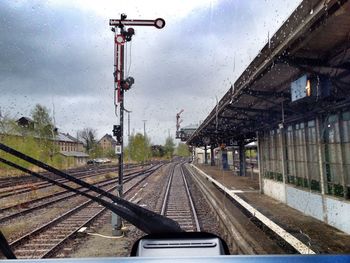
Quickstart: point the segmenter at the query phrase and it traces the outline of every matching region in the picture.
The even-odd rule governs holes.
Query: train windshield
[[[350,5],[347,1],[296,0],[251,0],[127,1],[41,0],[15,1],[5,0],[0,2],[0,229],[14,255],[22,259],[112,257],[127,257],[131,255],[152,255],[151,251],[165,249],[162,255],[176,255],[175,249],[192,249],[199,257],[221,254],[244,255],[271,254],[350,254],[350,148],[349,53]],[[193,234],[189,243],[179,233],[206,232],[214,235]],[[152,235],[146,240],[133,244],[147,234]],[[168,233],[172,240],[161,239]]]

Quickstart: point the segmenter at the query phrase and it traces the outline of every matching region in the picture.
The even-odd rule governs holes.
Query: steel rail
[[[2,217],[0,219],[0,224],[14,218],[25,215],[26,214],[53,204],[75,197],[79,195],[78,193],[73,193],[68,190],[64,190],[64,191],[32,200],[19,204],[1,209],[0,208],[0,212],[4,212],[10,210],[18,208],[19,206],[28,205],[32,204],[36,202],[40,202],[46,199],[49,199],[59,195],[65,195],[59,197],[52,200],[48,200],[44,203],[40,203],[32,207],[24,209]],[[134,172],[129,173],[125,178],[125,183],[126,182],[143,173],[146,173],[153,170],[156,167],[152,167],[142,171]],[[102,181],[95,184],[96,186],[101,187],[107,186],[113,184],[119,179],[114,178],[112,179],[107,179]],[[77,190],[83,189],[85,187],[78,187]],[[90,191],[86,189],[81,192],[87,192]]]
[[[161,215],[165,215],[165,213],[166,209],[169,196],[170,189],[171,185],[174,172],[175,166],[174,164],[172,167],[171,165],[171,171],[167,185],[166,191],[165,193],[163,202],[161,211]]]
[[[40,182],[35,182],[30,185],[27,185],[30,183],[26,183],[20,186],[15,189],[12,189],[8,187],[5,187],[10,189],[0,190],[0,199],[3,198],[11,196],[28,192],[32,191],[33,186],[36,190],[44,188],[54,186],[50,183],[44,182]],[[89,174],[84,174],[76,178],[82,179],[88,177],[90,177],[100,175],[107,172],[114,171],[116,170],[112,167],[101,169],[95,170],[90,170],[75,172],[71,175],[75,175],[83,173],[87,173]],[[56,181],[61,182],[68,182],[68,180],[66,179],[56,179]],[[127,170],[131,170],[135,167],[131,167],[133,168]],[[95,174],[90,174],[90,173],[94,173]]]
[[[196,210],[190,192],[189,188],[182,169],[183,163],[178,163],[173,166],[167,183],[165,192],[161,211],[161,215],[167,216],[178,222],[183,229],[187,228],[193,231],[201,231],[199,222]],[[177,200],[182,197],[187,196],[186,200]],[[175,175],[177,169],[179,169],[179,174]],[[174,176],[178,176],[175,180]],[[168,208],[171,207],[171,209]]]
[[[108,197],[110,201],[105,200],[80,191],[42,175],[36,173],[10,161],[0,157],[0,161],[5,164],[19,170],[64,188],[80,194],[93,200],[109,209],[148,234],[176,232],[183,232],[178,223],[171,219],[163,216],[143,207],[137,205],[115,195],[105,191],[95,186],[61,171],[49,165],[31,157],[12,148],[0,143],[0,149],[5,152],[41,168],[53,173],[58,176],[68,179],[76,184],[86,187],[94,192],[102,195]]]
[[[199,222],[196,210],[191,195],[186,178],[185,177],[183,170],[183,164],[181,164],[181,171],[182,177],[184,181],[185,187],[190,204],[192,211],[192,212],[196,227],[196,231],[199,232],[201,231]]]
[[[35,202],[40,201],[44,199],[49,198],[56,196],[65,194],[69,192],[70,191],[64,190],[61,191],[53,194],[52,194],[37,198],[24,202],[9,206],[1,208],[0,209],[0,214],[7,211],[8,210],[14,209],[20,206],[25,206]],[[152,169],[153,165],[152,167],[148,168],[145,170],[131,172],[127,174],[129,176],[135,174],[137,174],[143,171],[146,171]],[[95,183],[98,184],[106,182],[113,180],[115,180],[115,178],[111,178],[103,180],[102,180],[98,182]],[[55,181],[59,182],[63,183],[61,178],[61,180],[57,180]],[[95,175],[90,175],[88,176],[94,177]],[[82,187],[78,187],[77,189],[82,189]],[[95,174],[98,175],[104,174],[102,173],[100,174]],[[51,184],[50,182],[50,186],[54,186]],[[68,181],[64,179],[65,180],[64,182]]]
[[[77,213],[81,211],[85,208],[89,211],[89,205],[91,204],[95,205],[93,200],[87,200],[87,201],[59,216],[44,225],[21,237],[10,244],[11,247],[15,252],[17,247],[26,242],[31,238],[33,238],[51,227],[62,222]],[[101,207],[101,210],[93,215],[87,220],[82,224],[81,224],[72,231],[62,239],[54,244],[51,248],[44,253],[40,255],[40,258],[51,256],[54,251],[71,237],[75,233],[82,227],[88,224],[103,212],[106,211],[106,207]],[[133,185],[125,192],[126,194],[143,181],[156,170],[148,171],[142,175],[145,175]],[[115,190],[117,186],[114,186],[106,190],[107,192],[111,192]],[[130,178],[126,178],[129,182],[137,176]],[[99,197],[103,196],[100,193],[98,196]]]

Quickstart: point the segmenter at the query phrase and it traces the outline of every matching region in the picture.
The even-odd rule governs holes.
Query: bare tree
[[[83,143],[87,151],[88,152],[93,149],[96,144],[97,144],[97,139],[96,141],[97,134],[96,130],[95,130],[91,128],[84,128],[83,130],[79,130],[78,133],[78,137]]]
[[[0,109],[0,134],[10,134],[14,131],[15,131],[17,127],[16,122],[13,118],[12,119],[8,113],[1,112],[1,107]]]

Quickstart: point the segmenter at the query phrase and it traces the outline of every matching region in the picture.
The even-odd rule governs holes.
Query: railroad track
[[[25,235],[10,244],[11,248],[14,252],[17,258],[47,258],[53,255],[71,237],[82,227],[86,226],[96,219],[106,211],[106,208],[97,204],[91,200],[85,198],[85,202],[74,208],[62,215],[57,217],[44,225]],[[132,177],[126,179],[129,184],[125,186],[125,195],[127,195],[133,188],[137,186],[156,170],[155,169],[142,174],[144,176]],[[112,187],[103,187],[103,189],[109,192],[113,192],[118,186],[114,186]],[[135,182],[131,182],[134,178],[140,178]],[[92,194],[96,196],[101,196],[96,194]],[[159,164],[158,168],[162,166]]]
[[[38,182],[41,182],[40,179],[34,177],[30,175],[22,175],[14,177],[9,177],[5,176],[1,178],[0,179],[0,189],[3,189],[7,187],[12,187],[15,185],[21,185],[30,184]],[[74,168],[63,170],[61,171],[63,171],[70,174],[76,174],[80,172],[83,172],[89,169],[99,170],[100,169],[115,169],[119,166],[116,164],[105,164],[101,165],[91,165]],[[136,166],[140,166],[140,164],[124,164],[124,169],[138,167]],[[52,179],[57,179],[58,177],[49,173],[50,172],[43,172],[40,174],[48,176],[52,176]],[[152,165],[152,162],[147,163]]]
[[[30,183],[26,182],[21,184],[17,183],[16,184],[15,186],[13,185],[3,188],[0,188],[0,199],[3,198],[28,192],[33,191],[33,189],[37,190],[52,186],[52,184],[47,182],[38,181]],[[117,169],[116,165],[115,167],[107,167],[101,168],[95,169],[97,168],[86,170],[81,170],[69,173],[80,179],[82,179],[103,174],[103,173],[112,172],[117,170]],[[64,179],[55,179],[59,182],[65,183],[68,180]],[[47,173],[43,173],[49,176],[51,175]],[[129,168],[132,169],[134,168]]]
[[[182,163],[178,164],[175,164],[170,171],[170,175],[168,181],[161,211],[161,214],[170,218],[178,222],[182,229],[186,231],[200,231],[200,227],[195,207],[190,193],[185,175],[183,171],[183,164]]]
[[[15,218],[35,211],[49,206],[57,203],[62,202],[75,197],[80,196],[67,190],[63,190],[63,191],[42,197],[18,204],[6,207],[0,210],[0,225],[7,221]],[[104,187],[115,184],[119,178],[113,178],[111,179],[107,179],[94,184],[99,187]],[[125,175],[124,180],[129,180],[140,174],[140,171],[132,172]],[[146,173],[153,170],[157,167],[153,166],[141,171],[141,172]],[[78,187],[79,190],[84,189],[83,187]],[[83,191],[87,192],[88,190]]]
[[[8,187],[13,187],[13,185],[22,185],[29,184],[37,182],[41,182],[41,180],[30,175],[24,175],[26,174],[14,177],[4,177],[0,178],[0,189],[2,189]],[[108,164],[110,165],[96,166],[85,166],[63,170],[65,172],[71,174],[80,173],[78,172],[83,172],[91,168],[94,168],[95,170],[100,169],[104,169],[108,168],[117,167],[117,165],[113,164]],[[47,176],[51,176],[53,180],[54,179],[60,178],[48,172],[41,172],[41,174]]]

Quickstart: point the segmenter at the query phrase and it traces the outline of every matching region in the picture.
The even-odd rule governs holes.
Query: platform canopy
[[[273,128],[293,119],[299,119],[331,106],[330,100],[336,100],[336,104],[348,102],[350,83],[350,1],[322,0],[310,0],[302,2],[259,53],[226,93],[200,126],[186,142],[191,145],[199,146],[224,143],[231,146],[238,141],[250,141],[255,139],[256,132]],[[329,77],[333,86],[332,93],[327,102],[323,101],[311,104],[292,103],[290,90],[291,82],[306,73],[322,74]]]

